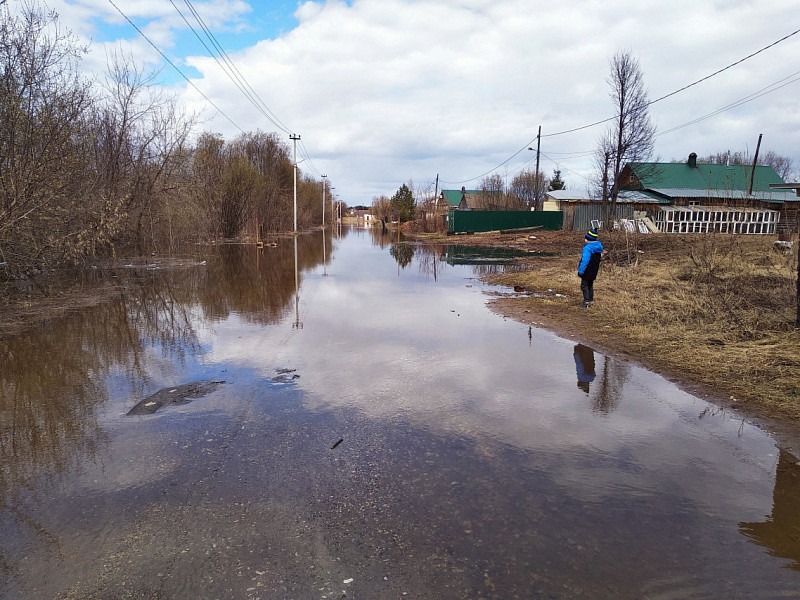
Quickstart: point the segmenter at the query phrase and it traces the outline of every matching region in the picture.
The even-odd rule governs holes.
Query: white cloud
[[[332,0],[297,4],[295,29],[231,55],[265,102],[293,132],[301,134],[317,169],[328,174],[342,199],[350,204],[369,203],[373,195],[393,192],[404,180],[430,181],[439,173],[444,182],[456,182],[479,175],[502,162],[534,138],[541,123],[544,136],[609,117],[612,111],[606,80],[610,55],[626,48],[639,57],[652,100],[703,77],[792,32],[797,3],[787,1],[703,2],[680,0],[667,4],[576,1],[561,4],[536,0],[355,0],[350,4]],[[800,161],[798,82],[714,118],[657,137],[656,153],[666,160],[727,149],[753,149],[759,133],[764,133],[763,146]],[[723,107],[796,72],[799,34],[712,79],[651,107],[651,116],[662,132]],[[209,57],[187,56],[184,60],[203,75],[196,85],[243,129],[276,129],[255,111]],[[591,169],[590,158],[574,156],[595,149],[601,126],[571,134],[542,138],[542,169],[550,173],[558,161],[570,188],[586,187],[581,177]],[[135,16],[153,20],[146,29],[173,54],[183,55],[173,36],[183,25],[167,2],[125,3]],[[243,26],[250,17],[246,3],[220,1],[198,5],[215,27]],[[106,20],[114,16],[108,4],[87,1],[69,4],[83,33],[92,10]],[[510,178],[534,157],[527,150],[497,172]],[[239,132],[218,115],[206,127],[233,137]],[[214,113],[191,87],[184,96],[187,103]]]

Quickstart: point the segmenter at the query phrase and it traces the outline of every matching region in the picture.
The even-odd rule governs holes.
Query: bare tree
[[[769,150],[759,155],[757,164],[771,167],[784,180],[790,179],[794,177],[794,163],[791,157],[783,156],[772,150]],[[739,151],[733,152],[729,151],[719,151],[714,154],[699,158],[697,163],[742,165],[752,165],[753,160],[748,151],[743,152]]]
[[[651,155],[654,144],[655,129],[650,120],[648,110],[649,103],[642,73],[637,59],[628,51],[616,53],[610,63],[611,69],[607,81],[611,88],[610,96],[614,102],[615,117],[611,125],[600,141],[596,157],[596,162],[602,183],[600,191],[605,209],[605,220],[609,221],[614,219],[619,188],[619,175],[627,163],[644,161]],[[607,169],[607,176],[603,176]]]
[[[390,198],[385,195],[373,197],[372,204],[372,211],[376,218],[384,222],[391,219],[393,214],[393,209]]]
[[[540,171],[538,174],[533,171],[523,170],[514,177],[509,190],[509,194],[518,200],[515,209],[522,210],[532,208],[540,211],[544,195],[544,190],[547,188],[545,176]]]
[[[12,15],[8,7],[0,7],[0,262],[6,262],[6,274],[27,275],[92,255],[99,247],[110,244],[111,237],[119,228],[121,216],[119,206],[98,196],[96,175],[91,167],[91,140],[86,134],[93,101],[89,84],[79,76],[77,66],[84,51],[70,34],[59,27],[57,15],[27,4],[19,15]]]
[[[505,185],[502,177],[498,174],[494,174],[485,177],[481,180],[480,187],[481,192],[479,201],[481,210],[501,210],[506,207],[504,206]]]

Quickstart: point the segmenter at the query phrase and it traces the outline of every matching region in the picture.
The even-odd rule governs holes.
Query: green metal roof
[[[705,190],[748,191],[752,166],[742,165],[704,164],[699,162],[696,167],[690,167],[685,163],[630,163],[629,166],[644,189],[671,189],[675,188]],[[783,179],[769,166],[755,166],[753,191],[770,191],[769,184],[783,183]]]
[[[458,190],[442,190],[442,194],[449,205],[453,207],[457,207],[460,204],[462,191],[460,189]],[[466,194],[477,194],[481,193],[480,190],[466,190]]]

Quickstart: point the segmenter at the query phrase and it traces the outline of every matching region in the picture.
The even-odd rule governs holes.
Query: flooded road
[[[362,230],[281,240],[275,248],[227,247],[209,250],[204,267],[146,268],[129,274],[141,282],[139,290],[0,344],[0,598],[364,598],[783,598],[800,596],[800,469],[797,458],[775,446],[774,439],[736,415],[682,391],[663,378],[631,364],[603,356],[587,346],[500,317],[485,308],[488,289],[475,278],[488,269],[505,268],[462,248],[421,248]],[[129,412],[152,401],[151,412]]]

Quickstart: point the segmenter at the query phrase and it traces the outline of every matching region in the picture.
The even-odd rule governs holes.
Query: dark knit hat
[[[593,241],[597,240],[599,236],[597,231],[594,229],[590,229],[585,235],[585,240],[588,241]]]

